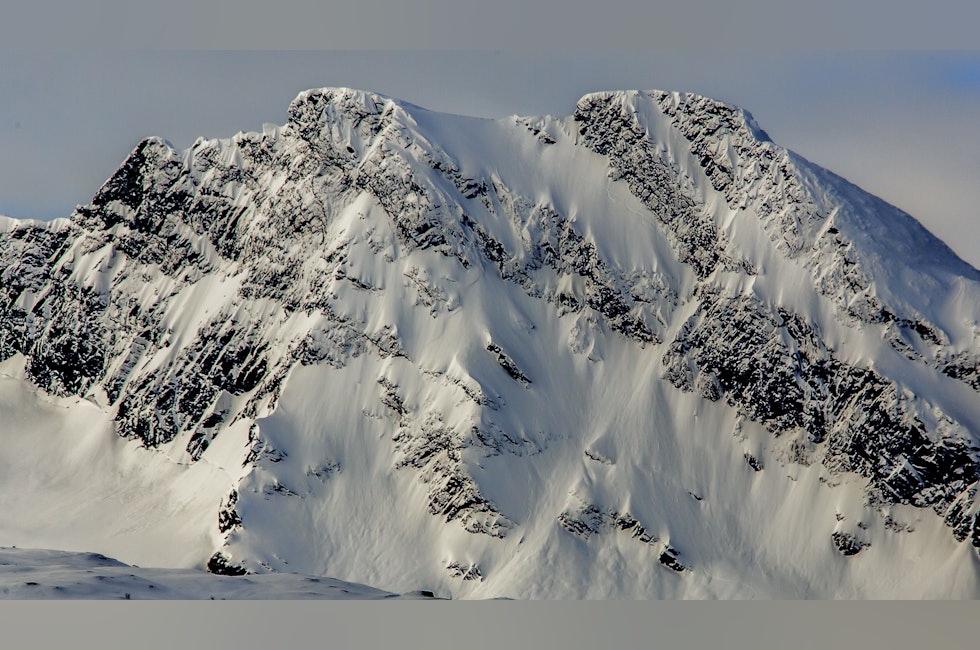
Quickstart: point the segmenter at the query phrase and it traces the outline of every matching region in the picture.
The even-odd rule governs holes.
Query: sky
[[[488,117],[516,114],[571,114],[577,98],[590,91],[629,88],[693,91],[747,108],[776,142],[833,171],[913,215],[976,267],[980,260],[980,52],[888,51],[787,52],[714,50],[536,51],[518,49],[505,51],[360,51],[44,50],[0,52],[0,215],[45,219],[69,215],[76,204],[86,203],[142,137],[159,134],[181,149],[190,146],[197,136],[228,137],[239,131],[260,130],[264,122],[283,124],[290,100],[302,89],[323,86],[348,86],[375,91],[439,111]]]

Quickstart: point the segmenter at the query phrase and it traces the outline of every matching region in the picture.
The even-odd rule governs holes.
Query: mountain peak
[[[388,114],[403,115],[408,104],[399,100],[373,92],[341,87],[324,87],[302,91],[290,104],[288,112],[290,123],[305,125],[313,121],[333,121],[345,116],[349,118],[362,119],[366,116]]]
[[[0,383],[0,398],[37,410],[56,431],[85,430],[86,449],[51,460],[61,474],[96,481],[105,494],[125,493],[145,525],[112,528],[135,549],[157,548],[158,557],[229,573],[289,571],[323,574],[402,592],[422,587],[453,596],[810,596],[980,594],[971,548],[980,546],[980,342],[980,282],[939,245],[921,259],[907,253],[924,242],[912,220],[771,142],[747,111],[694,94],[631,90],[587,94],[567,117],[459,119],[365,91],[323,87],[298,94],[284,126],[198,142],[182,153],[158,139],[144,139],[88,205],[57,225],[0,221],[0,359],[9,376]],[[80,484],[57,490],[31,474],[6,486],[35,508],[89,493]],[[153,473],[137,480],[123,470],[91,476],[73,464],[90,452]],[[108,517],[93,505],[64,512],[79,527]],[[117,546],[92,549],[145,563]],[[181,527],[151,517],[178,512]],[[71,443],[56,435],[51,455]],[[171,529],[167,550],[154,538]],[[140,443],[121,448],[112,436]]]

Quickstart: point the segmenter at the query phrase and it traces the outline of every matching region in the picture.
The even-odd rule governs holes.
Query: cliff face
[[[22,358],[24,379],[55,399],[78,395],[95,403],[119,435],[189,465],[218,461],[210,446],[230,430],[248,431],[241,465],[207,532],[222,546],[199,562],[218,572],[299,570],[405,591],[425,586],[445,595],[604,596],[884,595],[897,582],[908,596],[938,593],[955,573],[958,593],[976,594],[976,557],[956,549],[980,546],[976,493],[980,463],[980,275],[906,215],[772,143],[746,112],[705,98],[657,91],[600,93],[581,98],[572,116],[489,121],[437,114],[372,94],[345,89],[320,89],[296,97],[285,126],[223,140],[200,140],[184,153],[157,139],[144,140],[90,202],[67,219],[46,223],[0,220],[0,360]]]

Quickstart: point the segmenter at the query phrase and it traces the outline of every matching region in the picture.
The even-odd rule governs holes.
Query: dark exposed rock
[[[744,457],[745,462],[756,472],[762,471],[764,467],[762,463],[758,458],[751,454],[745,452]]]
[[[681,573],[689,568],[679,561],[679,552],[668,544],[666,544],[658,557],[659,562],[666,567],[676,572]]]
[[[817,211],[797,176],[788,153],[778,151],[745,111],[708,98],[687,93],[653,92],[652,97],[678,130],[690,143],[692,154],[699,159],[702,169],[714,188],[724,194],[729,204],[735,207],[745,207],[751,204],[768,230],[780,239],[781,246],[792,257],[802,252],[806,243],[803,234],[823,217]],[[751,186],[766,187],[761,201],[750,196]]]
[[[497,362],[507,373],[512,378],[527,388],[531,382],[527,377],[517,366],[511,358],[503,352],[499,346],[491,342],[485,347],[488,351],[497,355]]]
[[[633,313],[633,308],[639,304],[655,302],[658,308],[668,305],[673,308],[677,298],[660,278],[653,278],[654,295],[637,295],[626,280],[624,272],[600,257],[594,245],[578,232],[571,221],[549,204],[533,203],[512,191],[496,179],[492,185],[493,201],[487,201],[486,208],[493,214],[495,202],[515,227],[522,232],[523,251],[520,256],[509,251],[480,225],[464,213],[462,217],[462,225],[473,234],[478,251],[497,267],[502,278],[515,282],[533,297],[541,297],[557,305],[560,313],[581,312],[586,306],[601,314],[611,329],[642,343],[657,343],[661,340],[649,321]],[[562,276],[577,276],[584,281],[585,293],[581,298],[559,291],[547,292],[534,281],[535,271],[546,266]],[[658,314],[656,325],[662,328],[664,324]]]
[[[479,565],[472,563],[468,565],[464,565],[457,561],[453,561],[446,567],[451,577],[460,578],[465,581],[483,581],[483,576]]]
[[[725,400],[777,435],[805,433],[810,442],[823,445],[823,464],[835,472],[855,472],[868,479],[871,498],[890,503],[902,503],[944,511],[961,492],[980,477],[980,452],[967,440],[952,435],[930,440],[910,401],[895,384],[872,370],[850,366],[836,359],[814,330],[797,316],[783,309],[771,309],[751,296],[728,297],[714,293],[683,328],[662,359],[667,379],[683,390],[695,390],[697,386],[717,387],[721,394],[702,388],[706,397]],[[694,381],[705,373],[711,376],[712,382]]]
[[[597,94],[586,97],[577,105],[574,120],[580,124],[579,133],[584,144],[597,153],[608,157],[616,179],[623,179],[632,191],[656,217],[663,226],[680,262],[690,263],[700,278],[710,274],[723,255],[724,243],[711,217],[700,213],[695,201],[681,191],[676,180],[678,174],[668,166],[656,152],[647,131],[637,120],[636,116],[623,105],[618,96]]]
[[[428,512],[448,522],[458,520],[468,532],[504,537],[513,523],[496,509],[493,503],[484,497],[473,478],[462,469],[459,454],[460,444],[455,434],[447,430],[435,429],[423,429],[410,437],[405,429],[395,439],[403,451],[404,457],[396,466],[401,467],[413,467],[423,472],[419,475],[430,487],[428,498]]]
[[[977,504],[975,500],[977,493],[977,487],[975,483],[960,494],[949,507],[944,515],[944,521],[952,530],[954,536],[960,543],[972,535],[975,541],[977,527],[980,526],[980,516],[977,511]]]
[[[975,390],[980,392],[980,356],[975,354],[971,355],[965,352],[957,355],[954,355],[938,360],[940,371],[949,376],[962,381],[969,385]]]
[[[588,539],[593,535],[613,531],[624,534],[644,545],[656,544],[659,540],[648,531],[637,519],[627,512],[621,513],[613,509],[602,510],[596,504],[581,503],[576,507],[565,510],[557,518],[559,525],[568,532],[582,539]]]
[[[226,533],[236,527],[241,526],[242,520],[235,507],[238,501],[238,494],[237,490],[233,490],[229,495],[226,501],[223,502],[218,514],[218,528],[220,533]]]
[[[908,308],[901,310],[886,304],[877,295],[851,241],[833,223],[833,215],[824,214],[814,203],[802,181],[793,155],[777,148],[744,110],[693,94],[654,92],[652,97],[688,142],[713,187],[723,193],[732,209],[752,208],[779,249],[792,259],[806,255],[817,289],[836,303],[841,313],[853,321],[872,324],[893,323],[901,330],[907,330],[931,348],[929,363],[945,374],[963,381],[980,393],[980,357],[965,352],[950,358],[941,348],[949,342],[940,328],[926,321],[922,315]],[[917,355],[897,336],[888,339],[898,352],[915,359]],[[750,188],[765,187],[765,191],[754,196]]]
[[[208,561],[206,567],[208,572],[218,575],[233,576],[240,576],[247,575],[249,572],[242,566],[234,564],[225,555],[220,552],[215,552]]]
[[[835,531],[832,535],[832,540],[835,547],[841,555],[849,557],[855,555],[871,545],[863,541],[848,533],[840,531]]]

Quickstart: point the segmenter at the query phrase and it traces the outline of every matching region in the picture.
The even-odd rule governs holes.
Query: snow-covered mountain
[[[103,552],[143,566],[206,567],[217,573],[297,572],[349,580],[400,593],[423,589],[451,597],[978,597],[980,574],[980,274],[904,213],[773,143],[744,110],[691,94],[629,91],[587,94],[569,116],[491,120],[445,115],[359,90],[322,89],[301,93],[290,106],[288,123],[224,140],[200,139],[184,153],[153,137],[142,142],[92,199],[69,218],[46,223],[0,219],[0,544]]]

